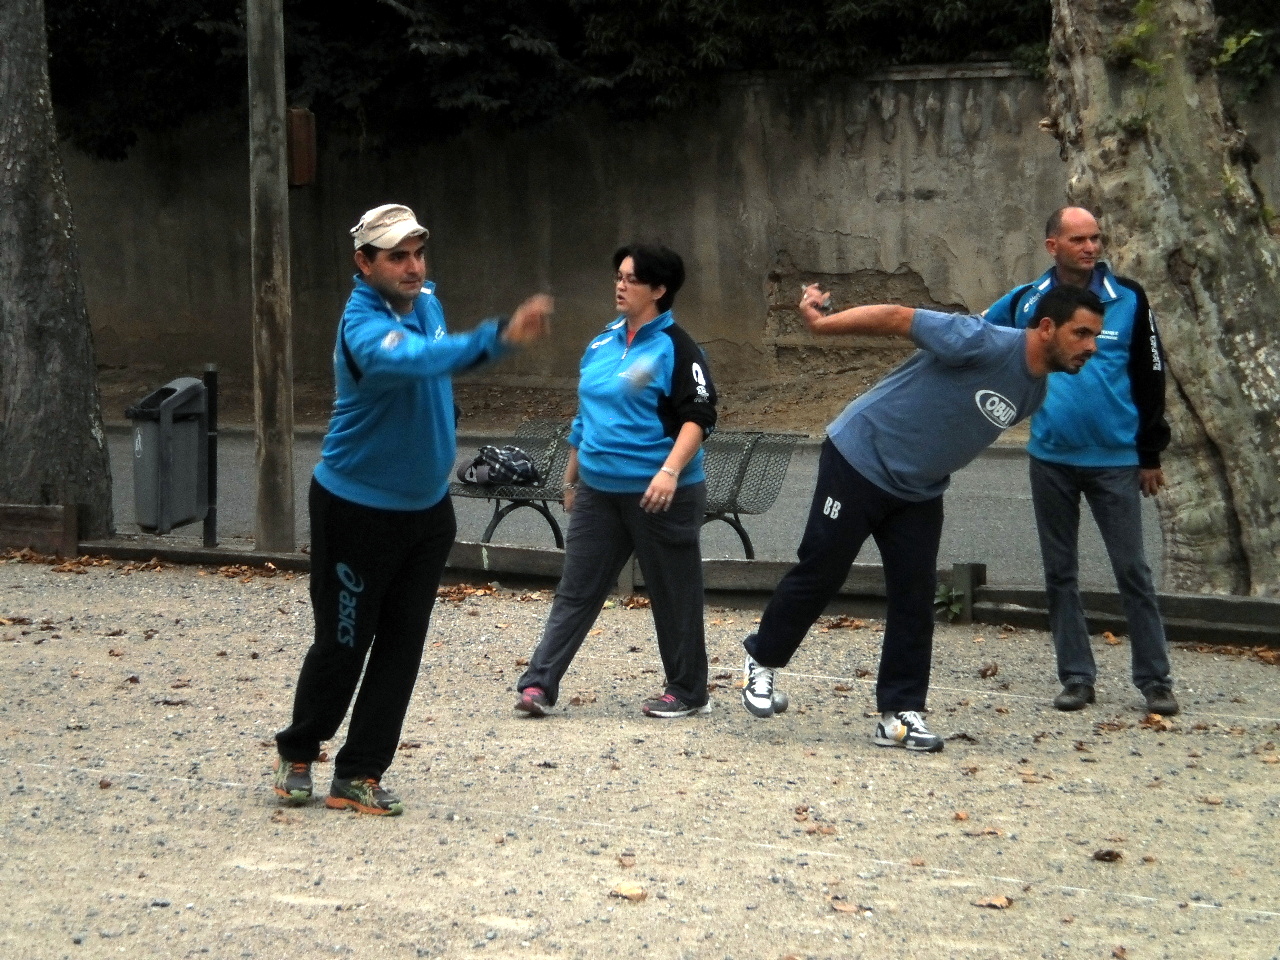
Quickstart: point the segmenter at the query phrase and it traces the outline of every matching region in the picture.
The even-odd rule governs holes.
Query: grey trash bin
[[[135,518],[139,527],[148,532],[164,534],[177,527],[204,519],[208,509],[208,484],[207,399],[205,384],[197,378],[186,377],[176,379],[145,397],[125,412],[133,424],[133,447]]]

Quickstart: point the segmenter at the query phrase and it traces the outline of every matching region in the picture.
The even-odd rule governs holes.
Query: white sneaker
[[[874,741],[877,745],[891,747],[901,747],[912,751],[929,752],[940,752],[944,746],[942,738],[930,732],[920,714],[915,711],[886,711],[876,726]]]
[[[769,717],[780,711],[776,709],[774,685],[775,681],[775,669],[763,666],[756,662],[749,653],[744,661],[744,686],[742,690],[742,701],[745,708],[755,716],[763,718]]]

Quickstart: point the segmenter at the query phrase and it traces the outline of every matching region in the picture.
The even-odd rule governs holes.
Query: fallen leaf
[[[916,857],[917,858],[912,858],[909,862],[911,866],[918,867],[922,867],[926,865],[926,861],[922,858]]]
[[[1090,856],[1095,861],[1108,863],[1117,862],[1123,859],[1123,852],[1113,849],[1098,849]]]
[[[111,780],[103,778],[99,780],[98,784],[99,788],[104,790],[109,788],[113,785]]]
[[[848,900],[844,897],[840,895],[832,895],[829,901],[834,911],[838,912],[851,914],[863,912],[865,908],[854,902]]]
[[[120,649],[116,648],[112,648],[107,651],[109,656],[118,658],[124,656],[124,651]]]
[[[179,678],[169,685],[171,689],[180,689],[190,687],[192,682],[187,678]]]
[[[1151,729],[1164,732],[1174,729],[1174,722],[1159,714],[1153,713],[1149,713],[1139,722],[1139,726],[1147,729]]]
[[[527,666],[529,662],[528,658],[521,657],[516,659],[515,664],[517,666]]]
[[[282,824],[293,824],[299,822],[299,818],[291,815],[281,809],[277,809],[271,815],[270,820],[275,823]]]
[[[986,897],[973,902],[973,905],[986,908],[1003,910],[1011,907],[1013,903],[1013,899],[1000,895],[996,896]]]
[[[1109,645],[1119,645],[1122,641],[1109,631],[1104,631],[1102,635],[1103,642]]]
[[[1118,946],[1113,949],[1111,956],[1120,960],[1127,960],[1128,956],[1126,950],[1123,946]]]
[[[956,811],[953,815],[953,819],[957,821],[967,821],[969,818],[969,814],[964,811]]]
[[[972,837],[999,836],[1003,836],[1003,831],[997,828],[991,827],[986,827],[978,830],[968,831],[964,831],[964,835]]]
[[[997,663],[993,661],[982,664],[978,671],[980,678],[990,678],[995,676],[999,673],[999,668]]]
[[[838,683],[833,686],[833,690],[837,692],[849,692],[853,688],[846,684]]]
[[[620,866],[624,869],[629,869],[635,866],[636,860],[635,854],[628,851],[618,855],[617,860]]]
[[[1223,800],[1221,797],[1209,795],[1211,796],[1204,796],[1200,798],[1202,803],[1209,805],[1216,806],[1223,804]]]
[[[610,893],[610,896],[635,902],[640,902],[646,900],[649,893],[638,883],[629,881],[625,881],[617,885]]]

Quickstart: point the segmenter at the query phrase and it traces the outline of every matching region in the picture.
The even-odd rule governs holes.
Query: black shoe
[[[917,711],[890,711],[883,714],[875,729],[873,740],[878,746],[899,747],[912,751],[927,752],[937,752],[943,750],[944,742],[942,738],[929,731],[923,719]]]
[[[711,712],[710,701],[700,706],[690,706],[672,694],[667,693],[659,697],[644,701],[641,707],[643,713],[647,716],[657,718],[678,718],[696,714],[707,714]]]
[[[1148,712],[1165,716],[1173,716],[1179,714],[1180,708],[1170,688],[1164,685],[1157,685],[1147,689],[1144,693]]]
[[[299,805],[309,802],[313,794],[312,764],[308,762],[289,762],[278,756],[275,765],[272,784],[275,793],[290,804]]]
[[[1061,711],[1076,711],[1082,709],[1087,705],[1095,702],[1095,691],[1092,685],[1080,683],[1070,683],[1065,685],[1063,689],[1054,699],[1053,704],[1055,708]]]

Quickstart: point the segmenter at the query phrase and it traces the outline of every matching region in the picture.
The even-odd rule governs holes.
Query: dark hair
[[[1067,322],[1074,316],[1077,310],[1083,308],[1102,317],[1106,310],[1096,294],[1087,289],[1072,285],[1061,284],[1056,286],[1040,300],[1036,307],[1036,326],[1046,315],[1057,328]]]
[[[371,243],[367,243],[357,248],[358,252],[362,254],[371,262],[375,261],[379,252],[383,248],[380,248]]]
[[[665,286],[665,293],[657,302],[658,309],[664,312],[670,309],[677,293],[685,281],[685,270],[682,258],[664,245],[633,243],[619,248],[613,255],[612,263],[615,272],[627,257],[631,257],[634,264],[634,273],[638,281],[650,287]]]

